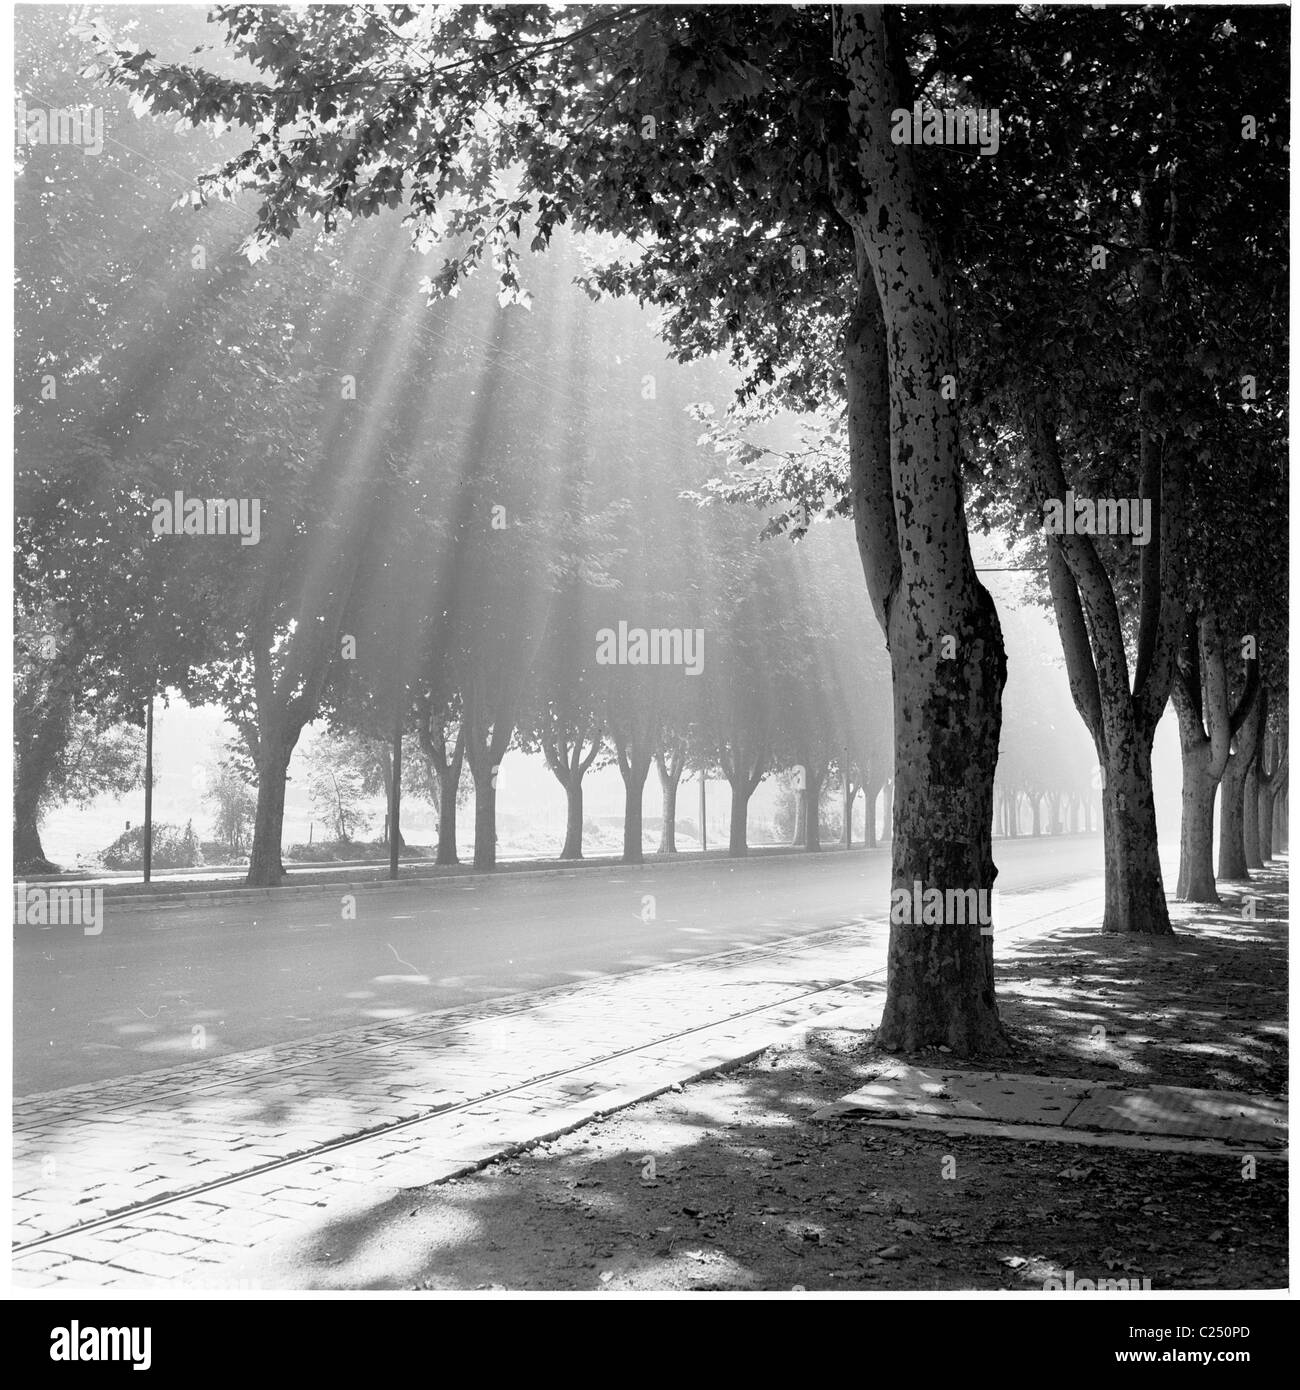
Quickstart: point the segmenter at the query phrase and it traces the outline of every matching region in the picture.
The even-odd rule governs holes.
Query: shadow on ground
[[[461,1180],[403,1194],[325,1228],[282,1263],[268,1282],[318,1288],[699,1290],[1042,1289],[1050,1280],[1125,1280],[1137,1288],[1283,1288],[1287,1282],[1285,1164],[1263,1154],[1181,1155],[872,1129],[850,1116],[814,1123],[811,1112],[868,1081],[897,1059],[873,1051],[869,1035],[841,1030],[816,1032],[800,1047],[771,1053],[741,1070],[659,1097]],[[1177,908],[1178,936],[1144,941],[1078,933],[1030,950],[1000,972],[999,987],[1014,1046],[998,1067],[1142,1085],[1285,1091],[1285,902],[1280,869],[1255,882],[1256,919],[1243,922],[1231,898],[1220,908]],[[920,1056],[923,1065],[954,1065],[937,1051]]]

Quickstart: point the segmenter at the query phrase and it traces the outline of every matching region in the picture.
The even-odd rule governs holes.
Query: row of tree
[[[726,495],[778,506],[777,525],[800,530],[821,509],[853,516],[870,605],[886,638],[894,704],[894,881],[987,890],[1007,644],[971,556],[966,510],[1026,533],[1026,555],[1044,568],[1076,707],[1097,751],[1106,857],[1106,931],[1169,931],[1156,843],[1150,743],[1176,680],[1187,689],[1186,749],[1211,781],[1218,762],[1229,831],[1251,766],[1250,719],[1284,740],[1286,80],[1284,17],[1271,10],[928,7],[596,7],[573,13],[531,6],[224,11],[225,72],[167,62],[103,31],[93,34],[107,75],[158,113],[252,128],[254,140],[199,183],[205,193],[258,196],[251,274],[273,246],[301,293],[276,297],[274,276],[250,300],[285,359],[262,408],[302,417],[303,452],[280,459],[288,498],[264,554],[302,581],[263,587],[251,610],[238,604],[211,691],[242,711],[260,777],[252,874],[278,872],[275,793],[296,737],[333,678],[332,649],[354,604],[384,617],[391,658],[361,697],[375,711],[414,680],[392,678],[397,653],[433,651],[468,699],[452,747],[432,727],[456,696],[429,687],[430,738],[469,761],[486,841],[492,815],[491,776],[517,724],[518,674],[536,663],[501,659],[548,630],[545,598],[563,576],[535,563],[526,604],[493,590],[481,486],[458,490],[438,514],[422,517],[412,503],[466,459],[494,461],[494,502],[558,538],[609,514],[581,499],[589,477],[544,495],[529,464],[542,414],[521,420],[506,365],[481,380],[479,411],[434,437],[400,381],[416,360],[426,408],[458,398],[463,336],[414,347],[442,318],[381,324],[336,279],[316,316],[301,313],[325,267],[392,283],[397,259],[363,236],[339,254],[335,225],[401,206],[419,249],[439,245],[448,258],[429,289],[449,297],[490,257],[502,301],[524,298],[519,240],[564,249],[559,227],[621,238],[587,277],[594,293],[628,294],[663,311],[663,335],[680,359],[731,355],[748,412],[726,423],[735,450]],[[978,1051],[1000,1046],[990,941],[977,931],[913,924],[892,931],[883,1045]],[[94,488],[109,487],[123,456],[166,434],[167,407],[139,409],[158,376],[118,372],[80,455]],[[891,112],[915,104],[999,109],[998,155],[893,144]],[[1067,507],[1073,493],[1150,507],[1148,540],[1042,528],[1046,506]],[[364,347],[380,408],[364,425],[330,396],[331,352],[355,361]],[[656,756],[652,699],[619,730],[618,765],[632,786]],[[544,364],[549,350],[512,314],[494,322],[493,350]],[[779,455],[753,430],[792,408],[812,423],[806,447]],[[744,737],[717,749],[735,794],[743,798],[763,760]],[[1219,704],[1212,632],[1229,641],[1228,755],[1207,711]],[[168,294],[166,310],[204,314],[249,280],[232,266],[222,291]],[[103,342],[58,343],[70,381],[97,380]],[[258,464],[257,402],[250,402],[245,443],[218,460],[222,478]],[[444,560],[414,593],[404,556],[417,552],[426,526]],[[625,390],[608,401],[627,440],[652,427]],[[469,585],[489,619],[469,655],[459,594]],[[1189,883],[1205,858],[1204,835],[1184,829]],[[59,459],[81,440],[64,422]],[[733,619],[735,649],[758,643]],[[316,257],[301,223],[323,227]],[[403,531],[411,545],[371,544]]]

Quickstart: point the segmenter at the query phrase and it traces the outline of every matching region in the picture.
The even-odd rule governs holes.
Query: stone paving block
[[[97,1263],[78,1261],[74,1265],[62,1267],[68,1271],[65,1278],[66,1284],[72,1287],[106,1287],[121,1284],[123,1277],[122,1272]]]
[[[24,1271],[34,1274],[39,1274],[69,1263],[73,1257],[66,1253],[47,1248],[24,1252],[13,1260],[14,1272]]]
[[[120,1247],[112,1263],[112,1267],[123,1270],[130,1274],[138,1274],[165,1279],[174,1273],[177,1267],[176,1259],[172,1256],[140,1248],[134,1240],[130,1245]]]
[[[141,1233],[131,1241],[131,1251],[144,1250],[165,1255],[184,1255],[194,1249],[198,1243],[197,1235],[187,1236],[164,1231],[149,1230]]]

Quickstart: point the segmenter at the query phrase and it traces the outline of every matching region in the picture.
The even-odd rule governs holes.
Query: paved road
[[[860,921],[883,941],[888,875],[887,852],[668,864],[538,875],[453,879],[356,894],[356,920],[346,919],[337,889],[249,905],[148,908],[115,914],[109,902],[102,935],[87,938],[77,927],[16,929],[14,1077],[15,1095],[141,1073],[194,1059],[305,1039],[345,1027],[394,1020],[519,992],[627,972]],[[1071,837],[997,844],[1000,894],[1066,885],[1101,872],[1100,838]]]

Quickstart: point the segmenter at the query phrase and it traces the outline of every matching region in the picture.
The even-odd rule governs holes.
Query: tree
[[[222,843],[233,857],[244,853],[256,808],[257,799],[254,787],[255,769],[246,750],[239,739],[230,739],[205,768],[203,800],[214,807],[213,834]]]
[[[367,773],[373,765],[373,751],[355,740],[319,732],[304,749],[305,781],[313,811],[333,829],[333,839],[341,843],[349,843],[368,827],[370,820],[361,803],[367,793]]]

